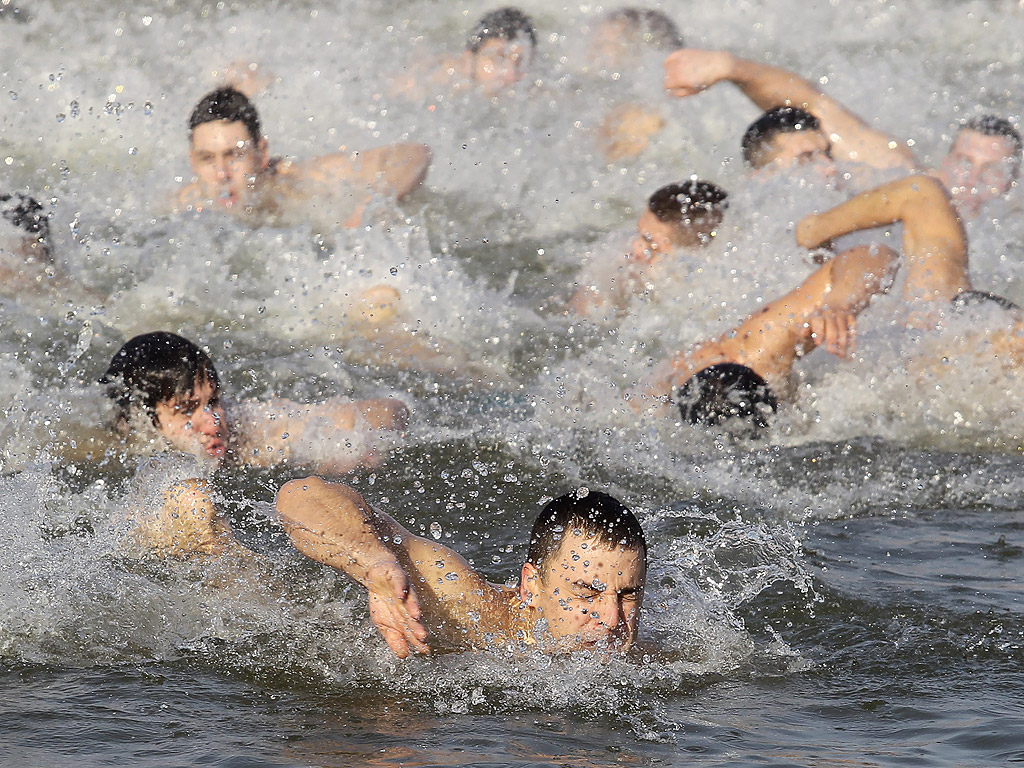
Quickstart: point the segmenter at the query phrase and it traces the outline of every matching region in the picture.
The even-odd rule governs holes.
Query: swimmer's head
[[[820,170],[822,177],[830,178],[835,175],[835,168],[831,155],[831,143],[822,130],[819,120],[806,110],[787,106],[770,109],[749,126],[742,139],[742,149],[745,162],[753,169],[768,171],[788,169],[803,165],[811,165]]]
[[[183,337],[167,332],[154,332],[133,337],[115,355],[100,382],[107,385],[107,394],[115,401],[119,426],[123,431],[147,421],[176,449],[202,457],[223,458],[227,443],[227,427],[220,399],[220,385],[218,375],[212,361],[204,351]]]
[[[765,380],[748,367],[732,363],[725,363],[706,368],[694,375],[679,389],[676,399],[683,421],[695,425],[718,426],[734,420],[757,431],[767,428],[769,413],[775,413],[779,404]]]
[[[0,251],[12,254],[19,258],[40,261],[52,262],[52,253],[50,243],[49,219],[40,203],[30,196],[19,193],[5,194],[0,194]]]
[[[645,50],[669,52],[685,46],[678,26],[661,10],[628,6],[611,10],[602,15],[593,27],[591,35],[592,56],[599,65],[609,68],[618,68],[634,59]]]
[[[613,497],[601,492],[579,489],[551,501],[543,508],[532,529],[526,563],[523,567],[520,595],[525,603],[540,611],[558,647],[568,650],[601,647],[627,651],[636,637],[647,567],[647,545],[642,527],[633,513]]]
[[[649,199],[647,207],[637,223],[638,236],[632,247],[632,258],[641,261],[651,262],[661,255],[672,252],[676,247],[695,247],[707,244],[714,236],[727,206],[727,192],[707,181],[692,179],[682,183],[667,185],[657,190]]]
[[[513,7],[503,7],[487,13],[480,19],[467,40],[466,48],[470,61],[470,69],[473,79],[488,93],[500,92],[522,79],[531,61],[536,44],[536,31],[530,18],[520,9]]]
[[[262,135],[258,113],[247,97],[232,87],[224,87],[207,94],[194,109],[189,119],[190,161],[205,199],[226,208],[245,203],[249,200],[257,175],[269,166],[269,158],[266,139]]]
[[[937,174],[947,188],[960,214],[975,216],[984,204],[1007,194],[1020,174],[1024,143],[1020,134],[1008,120],[994,115],[986,115],[968,120],[961,125]]]

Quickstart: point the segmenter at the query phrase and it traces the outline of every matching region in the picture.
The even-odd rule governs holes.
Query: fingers
[[[810,330],[810,337],[816,346],[824,346],[827,351],[841,358],[848,358],[854,349],[856,333],[856,323],[855,318],[852,314],[839,312],[823,315],[811,319],[809,324]]]

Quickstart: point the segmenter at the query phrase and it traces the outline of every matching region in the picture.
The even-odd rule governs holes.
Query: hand
[[[669,54],[664,63],[665,72],[664,87],[668,93],[677,97],[685,97],[697,94],[723,79],[727,79],[732,68],[733,56],[727,52],[692,49],[681,49]]]
[[[809,249],[813,249],[825,243],[829,238],[827,234],[823,232],[821,224],[821,216],[817,214],[808,214],[799,221],[796,228],[795,237],[797,244],[801,247]]]
[[[847,358],[852,352],[855,346],[856,330],[856,317],[850,312],[826,312],[811,319],[809,323],[810,338],[816,347],[824,345],[827,351],[841,358]]]
[[[430,649],[426,642],[427,632],[422,623],[420,606],[416,595],[403,569],[395,562],[382,562],[374,563],[368,570],[365,583],[368,590],[370,614],[371,619],[393,652],[400,658],[407,658],[411,649],[429,655]]]

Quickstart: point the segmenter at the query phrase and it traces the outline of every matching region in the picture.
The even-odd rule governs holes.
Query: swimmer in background
[[[452,91],[477,90],[488,96],[498,96],[524,79],[534,57],[537,40],[534,23],[521,9],[509,6],[487,12],[477,23],[468,37],[464,50],[460,55],[445,57],[439,62],[420,67],[410,66],[410,74],[394,78],[393,90],[396,94],[413,97],[423,97],[433,88],[442,87]]]
[[[190,341],[169,332],[154,332],[132,338],[116,353],[101,381],[117,408],[113,430],[133,453],[171,450],[187,454],[209,468],[233,464],[264,466],[287,464],[310,467],[328,474],[343,474],[360,467],[372,467],[380,461],[381,442],[405,428],[409,413],[402,402],[388,398],[349,401],[339,398],[310,406],[277,398],[265,402],[222,400],[219,377],[210,357]],[[212,502],[210,489],[204,480],[195,478],[173,483],[163,494],[161,509],[141,513],[135,536],[144,549],[171,556],[221,553],[239,547]]]
[[[399,199],[415,190],[425,178],[430,161],[430,151],[424,144],[400,143],[361,152],[329,154],[301,163],[271,156],[256,108],[242,93],[228,86],[207,94],[195,108],[189,120],[190,162],[195,178],[177,194],[177,210],[200,211],[209,208],[224,211],[256,227],[315,216],[318,222],[348,227],[358,226],[370,201],[377,195]]]
[[[403,659],[413,650],[428,654],[432,648],[506,648],[533,644],[546,652],[588,651],[625,653],[635,644],[647,571],[647,546],[640,522],[627,508],[607,494],[583,489],[557,498],[545,506],[532,529],[528,552],[518,588],[490,583],[453,550],[437,542],[414,535],[382,511],[374,510],[354,489],[312,477],[287,483],[278,493],[276,508],[296,548],[304,555],[346,573],[368,590],[371,618],[394,653]]]
[[[569,302],[570,312],[595,319],[621,314],[635,297],[648,293],[660,282],[659,274],[679,266],[677,256],[705,247],[715,235],[727,207],[727,193],[710,182],[692,179],[682,183],[664,186],[653,193],[637,223],[637,233],[627,254],[595,253],[576,281],[577,287]]]
[[[793,291],[761,308],[738,326],[712,340],[701,342],[657,365],[627,397],[636,410],[677,401],[687,422],[716,424],[735,415],[759,425],[766,422],[768,412],[776,410],[779,400],[791,396],[793,368],[797,360],[820,345],[841,358],[850,355],[855,340],[856,318],[873,296],[886,291],[902,260],[894,251],[883,246],[860,246],[848,250],[826,262]],[[824,213],[807,216],[797,225],[797,244],[807,248],[819,247],[834,238],[853,231],[899,222],[903,224],[902,256],[905,272],[903,297],[906,314],[902,322],[911,327],[932,327],[956,298],[970,291],[965,234],[944,187],[933,177],[920,175],[901,178],[862,194]]]
[[[0,197],[0,287],[0,292],[20,297],[38,297],[51,299],[58,296],[65,302],[89,304],[99,301],[99,296],[80,285],[64,272],[55,261],[52,246],[49,218],[36,198],[20,193],[2,193]]]
[[[665,89],[676,97],[689,97],[722,82],[733,82],[755,105],[770,112],[782,107],[792,109],[797,119],[790,120],[788,129],[768,132],[751,126],[747,134],[764,134],[749,152],[744,138],[744,156],[752,167],[763,170],[782,169],[813,162],[826,169],[837,160],[857,166],[910,172],[923,169],[921,162],[906,144],[874,128],[802,77],[790,71],[735,56],[727,51],[682,49],[671,54],[665,61]],[[930,172],[945,185],[959,214],[967,219],[977,217],[985,204],[1007,194],[1021,171],[1022,135],[1005,119],[989,115],[962,122],[940,167]],[[801,113],[813,115],[815,122],[812,126]]]
[[[683,47],[684,41],[676,23],[660,10],[631,6],[624,6],[604,12],[592,26],[587,47],[588,64],[585,70],[618,79],[621,74],[638,70],[642,67],[645,53],[651,51],[669,52]],[[598,132],[604,147],[605,157],[610,162],[619,162],[636,157],[648,148],[653,138],[665,125],[665,119],[659,111],[646,104],[635,101],[626,101],[611,109],[601,123]]]

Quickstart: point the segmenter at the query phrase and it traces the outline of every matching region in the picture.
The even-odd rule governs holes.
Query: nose
[[[216,162],[216,172],[218,180],[226,180],[229,178],[230,172],[229,162],[227,158],[219,158]]]
[[[211,408],[203,408],[195,412],[191,419],[192,428],[196,431],[208,435],[215,435],[220,432],[221,424],[221,415],[218,410]]]
[[[602,595],[598,600],[590,615],[609,631],[615,631],[623,621],[622,606],[621,597],[615,593]]]

